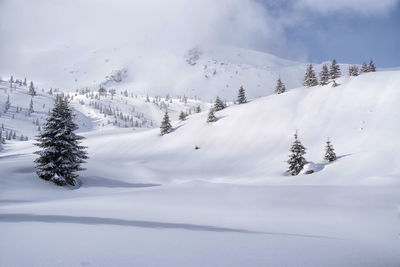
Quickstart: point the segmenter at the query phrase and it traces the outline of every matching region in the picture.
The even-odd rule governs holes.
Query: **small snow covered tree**
[[[217,121],[217,119],[214,113],[214,109],[212,107],[209,111],[207,119],[208,124],[209,123]]]
[[[349,76],[358,76],[359,74],[359,70],[357,65],[352,65],[354,66],[350,66],[349,69]]]
[[[288,172],[289,173],[293,176],[297,175],[300,173],[304,166],[307,162],[305,158],[303,156],[306,152],[305,153],[305,148],[298,139],[297,131],[294,136],[295,140],[290,150],[291,153],[289,157],[289,160],[287,161],[289,165]]]
[[[172,128],[169,117],[167,110],[165,113],[160,127],[161,135],[164,135],[169,133],[172,132]]]
[[[329,72],[328,67],[325,63],[322,67],[322,69],[319,75],[320,77],[320,83],[321,85],[325,85],[328,84],[330,76]]]
[[[278,78],[277,83],[275,90],[275,93],[278,94],[284,93],[286,90],[284,83],[282,82],[280,78]]]
[[[25,76],[23,83],[23,86],[27,86],[27,80]]]
[[[84,170],[81,166],[88,157],[84,146],[79,145],[83,137],[74,133],[79,127],[73,122],[73,115],[68,103],[65,99],[58,97],[54,107],[43,128],[37,139],[38,143],[35,144],[42,149],[34,153],[40,156],[35,160],[36,166],[35,166],[37,175],[42,179],[52,182],[60,186],[71,185],[75,185],[78,171]]]
[[[196,113],[200,113],[201,111],[201,110],[200,106],[197,106],[196,109]]]
[[[318,80],[313,69],[313,65],[311,64],[310,63],[307,67],[306,73],[305,73],[303,85],[307,87],[310,87],[318,85]]]
[[[30,105],[28,111],[28,116],[29,116],[34,112],[33,105],[33,98],[31,98]]]
[[[217,111],[223,110],[225,108],[225,104],[221,101],[219,97],[217,96],[214,106],[214,110]]]
[[[247,103],[247,100],[245,94],[245,90],[244,90],[243,86],[241,86],[238,93],[237,102],[239,104],[243,104]]]
[[[29,94],[32,96],[36,96],[36,91],[32,81],[30,83],[29,90]]]
[[[369,67],[369,72],[376,72],[376,69],[375,64],[372,59],[371,59],[369,63],[368,69]]]
[[[336,159],[337,158],[332,145],[329,139],[329,137],[326,143],[325,149],[325,153],[324,160],[328,161],[329,162],[335,161]]]
[[[187,114],[182,111],[181,112],[179,116],[179,120],[184,121],[187,115]]]
[[[341,76],[341,72],[340,67],[337,63],[338,62],[334,59],[333,59],[331,64],[330,67],[330,78],[333,79],[339,78]]]
[[[7,98],[7,102],[6,100],[5,106],[4,113],[6,113],[10,107],[11,105],[10,99],[8,94]]]
[[[369,72],[369,68],[367,64],[364,62],[363,61],[360,71],[360,75],[361,73],[365,73]]]

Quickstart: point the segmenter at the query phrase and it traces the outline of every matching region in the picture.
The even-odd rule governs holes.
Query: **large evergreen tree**
[[[245,94],[245,90],[244,90],[243,86],[241,86],[238,93],[237,102],[239,104],[243,104],[247,103],[247,100]]]
[[[212,107],[209,111],[207,119],[208,124],[209,123],[217,121],[217,118],[214,113],[214,109]]]
[[[322,67],[322,69],[319,75],[320,77],[320,83],[321,85],[325,85],[328,84],[330,76],[329,72],[328,67],[325,63]]]
[[[281,80],[282,79],[278,78],[277,83],[275,90],[275,93],[278,94],[284,93],[286,90],[286,88],[284,84]]]
[[[333,59],[331,64],[330,67],[330,78],[333,79],[339,78],[341,76],[341,72],[340,67],[337,63],[338,62],[334,59]]]
[[[325,153],[324,160],[331,162],[336,160],[336,158],[337,158],[332,145],[329,139],[328,139],[326,143],[325,149]]]
[[[307,87],[310,87],[318,85],[318,80],[315,73],[313,69],[313,65],[311,64],[310,63],[307,67],[306,73],[305,73],[303,85]]]
[[[368,69],[369,67],[369,72],[376,72],[376,69],[375,64],[372,59],[371,59],[369,63]]]
[[[166,109],[162,122],[161,123],[160,129],[161,135],[164,135],[169,133],[172,132],[172,128],[169,117],[168,112]]]
[[[289,173],[293,176],[297,175],[300,173],[304,166],[307,162],[305,158],[303,156],[306,152],[305,153],[305,148],[298,139],[297,131],[294,136],[295,140],[290,150],[291,153],[289,157],[289,160],[287,161],[289,165],[288,172]]]
[[[54,107],[44,125],[43,130],[37,138],[38,143],[36,145],[42,149],[34,153],[40,156],[35,160],[36,166],[36,172],[40,178],[54,183],[61,186],[70,185],[75,185],[78,171],[85,170],[80,166],[88,158],[84,146],[80,146],[80,142],[84,138],[74,133],[79,127],[73,122],[73,115],[68,103],[65,99],[58,97]]]
[[[219,111],[225,108],[225,104],[221,101],[219,97],[217,95],[216,100],[214,105],[214,109],[215,111]]]

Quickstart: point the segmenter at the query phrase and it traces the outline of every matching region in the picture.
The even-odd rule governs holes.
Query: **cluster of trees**
[[[355,65],[349,66],[349,75],[352,76],[357,76],[360,74],[370,72],[376,72],[376,69],[375,64],[372,59],[369,63],[368,65],[364,62],[363,61],[360,71],[357,65]]]
[[[339,78],[341,75],[341,70],[339,65],[338,65],[336,59],[332,60],[330,67],[326,64],[323,65],[320,73],[319,74],[320,80],[319,82],[313,67],[312,63],[308,65],[304,76],[303,85],[307,87],[310,87],[317,86],[318,84],[323,85],[328,85],[331,79],[332,81],[333,86],[337,86],[336,85],[335,79]]]
[[[34,114],[33,101],[33,96],[30,101],[29,106],[26,110],[25,116],[30,116],[33,112]],[[3,112],[5,115],[8,112],[11,106],[10,96],[8,94],[5,104]],[[17,106],[16,105],[15,110],[18,113],[22,111],[22,108]],[[14,114],[12,114],[13,119],[14,118]]]
[[[294,141],[290,149],[290,153],[289,158],[287,162],[289,166],[287,171],[290,175],[295,176],[299,174],[307,163],[307,161],[304,156],[306,153],[306,149],[302,144],[298,138],[298,136],[297,131],[294,136]],[[328,138],[326,142],[324,160],[328,162],[332,162],[336,160],[337,159],[333,146]]]
[[[13,86],[13,84],[18,84],[20,86],[27,86],[27,80],[25,76],[24,80],[14,79],[13,75],[12,74],[9,80],[10,86],[11,89]],[[29,87],[29,94],[33,96],[36,96],[36,90],[34,85],[32,81],[31,80]]]

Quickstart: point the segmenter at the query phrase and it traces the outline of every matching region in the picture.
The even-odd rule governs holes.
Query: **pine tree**
[[[169,116],[167,110],[165,113],[160,127],[161,135],[164,135],[169,133],[172,132],[172,125],[171,127]]]
[[[84,138],[74,133],[79,127],[74,123],[72,111],[69,106],[67,100],[58,97],[54,107],[43,128],[43,130],[38,137],[36,145],[42,150],[34,152],[40,156],[35,160],[36,166],[36,172],[39,178],[52,182],[60,186],[71,185],[75,185],[78,171],[85,170],[80,166],[88,158],[84,146],[80,146],[80,141]]]
[[[5,105],[4,113],[6,113],[10,107],[11,105],[10,99],[8,94],[7,100],[5,104]]]
[[[371,59],[369,63],[368,69],[369,67],[369,72],[376,72],[376,68],[374,63],[372,59]]]
[[[200,106],[197,106],[196,111],[196,113],[200,113],[201,111],[201,110]]]
[[[186,116],[186,112],[185,114],[182,110],[179,116],[179,120],[184,121],[187,115]]]
[[[36,96],[36,93],[35,88],[32,81],[30,83],[29,90],[29,94],[32,96]]]
[[[30,104],[28,112],[29,117],[34,111],[33,106],[33,98],[31,98]]]
[[[358,76],[359,74],[358,72],[359,70],[357,65],[352,65],[354,66],[350,66],[349,69],[349,76]]]
[[[217,121],[217,119],[214,113],[214,109],[212,107],[209,111],[207,119],[208,124],[209,123]]]
[[[307,67],[306,73],[304,77],[304,80],[303,85],[307,87],[310,87],[318,85],[318,80],[313,69],[312,63],[311,65],[310,63]]]
[[[247,103],[246,97],[245,95],[245,91],[243,87],[244,86],[241,86],[238,93],[237,102],[239,104],[243,104]]]
[[[214,110],[217,111],[223,110],[225,108],[225,104],[221,101],[219,97],[217,96],[214,106]]]
[[[328,67],[325,63],[322,67],[322,69],[319,75],[320,77],[320,83],[321,85],[325,85],[328,84],[330,76],[329,72]]]
[[[27,80],[25,76],[23,83],[24,86],[27,86]]]
[[[275,93],[278,94],[284,93],[286,90],[284,83],[282,82],[280,78],[278,78],[277,83],[275,90]]]
[[[329,162],[335,161],[336,159],[337,158],[332,145],[329,139],[329,137],[326,143],[325,150],[326,150],[325,154],[324,159],[325,160]]]
[[[364,62],[363,61],[360,71],[360,75],[361,73],[365,73],[369,72],[369,68],[367,64]]]
[[[11,85],[13,82],[14,84],[14,80],[13,76],[11,76],[9,81]]]
[[[341,76],[341,72],[340,67],[337,63],[338,62],[334,59],[333,59],[331,64],[330,67],[330,78],[333,79],[339,78]]]
[[[300,173],[304,166],[307,162],[305,158],[303,156],[306,152],[305,153],[305,148],[298,139],[297,131],[294,136],[295,140],[290,150],[291,154],[290,154],[288,162],[289,166],[288,171],[292,176],[298,175]]]

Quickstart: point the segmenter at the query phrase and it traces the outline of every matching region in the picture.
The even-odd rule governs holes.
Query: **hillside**
[[[253,99],[247,104],[230,106],[216,113],[218,122],[206,123],[208,103],[190,99],[187,105],[174,98],[170,106],[171,114],[177,115],[181,109],[204,104],[204,112],[191,114],[183,123],[174,119],[172,133],[160,137],[159,128],[120,127],[106,123],[108,119],[90,104],[90,95],[69,92],[78,122],[85,126],[81,129],[90,157],[80,178],[80,188],[60,188],[35,177],[33,164],[35,148],[32,141],[8,141],[0,153],[0,235],[8,242],[0,242],[0,265],[7,266],[91,266],[130,265],[170,266],[185,265],[206,266],[396,266],[400,259],[398,231],[400,163],[397,156],[400,145],[396,141],[400,112],[398,105],[400,98],[400,70],[362,74],[357,77],[344,77],[338,80],[339,86],[298,87],[280,95],[272,95]],[[158,117],[163,111],[144,96],[119,95],[100,97],[101,104],[129,113],[134,106],[148,118]],[[307,150],[306,157],[316,172],[310,175],[286,176],[288,151],[296,129]],[[23,132],[37,131],[31,117],[20,114],[13,119],[2,115],[1,120],[20,129],[25,124]],[[26,88],[18,88],[10,93],[3,83],[1,101],[9,93],[13,103],[21,100],[21,107],[30,99]],[[325,142],[329,136],[340,159],[329,164],[322,160]],[[40,92],[34,99],[50,105],[53,97]],[[24,257],[20,257],[19,251],[24,251]]]

